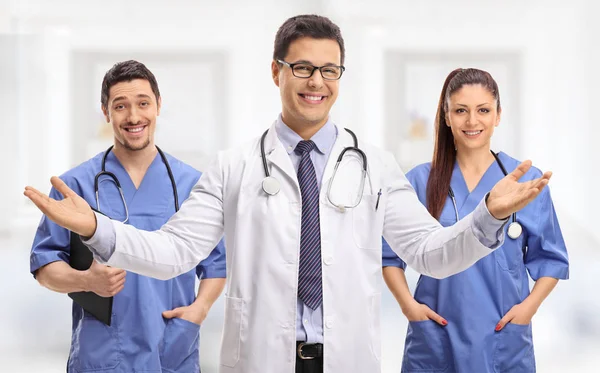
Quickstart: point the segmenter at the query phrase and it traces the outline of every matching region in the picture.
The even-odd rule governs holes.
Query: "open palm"
[[[91,237],[95,231],[96,227],[96,221],[95,216],[89,204],[72,190],[61,180],[57,177],[51,177],[52,186],[63,195],[64,199],[60,200],[56,200],[30,186],[27,186],[24,193],[47,217],[57,224],[84,237]]]
[[[517,168],[502,179],[494,186],[489,195],[487,202],[488,209],[493,216],[499,219],[508,218],[511,214],[520,210],[537,197],[548,183],[552,173],[547,171],[539,178],[521,183],[519,180],[531,167],[531,161],[523,161]]]

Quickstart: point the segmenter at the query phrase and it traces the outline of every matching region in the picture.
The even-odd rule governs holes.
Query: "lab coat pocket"
[[[535,372],[535,364],[532,337],[532,333],[531,324],[527,325],[523,325],[508,323],[496,336],[497,344],[494,356],[494,371],[497,373],[528,373]]]
[[[405,348],[402,366],[402,373],[446,372],[450,364],[449,357],[449,342],[447,334],[443,327],[431,320],[409,322],[405,344]]]
[[[353,219],[353,234],[356,245],[362,249],[381,250],[381,241],[383,222],[383,210],[381,199],[379,202],[379,207],[376,211],[376,207],[379,196],[377,194],[373,195],[363,195],[359,205],[352,209]]]
[[[225,297],[225,318],[223,334],[223,342],[221,350],[220,363],[221,365],[234,368],[240,358],[240,346],[242,329],[244,305],[242,298]]]
[[[200,327],[198,324],[179,318],[168,319],[164,332],[163,338],[159,346],[161,365],[164,371],[190,372],[199,370],[199,360],[198,343]]]
[[[111,326],[106,325],[90,314],[84,311],[84,315],[78,327],[73,335],[71,358],[74,370],[78,372],[88,372],[100,370],[112,370],[120,363],[121,357],[120,343],[117,329],[118,321],[115,314],[112,315]]]

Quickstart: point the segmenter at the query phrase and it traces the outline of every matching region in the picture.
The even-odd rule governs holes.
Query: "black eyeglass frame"
[[[324,80],[334,81],[339,80],[342,76],[345,70],[344,66],[331,65],[319,66],[315,66],[311,64],[305,62],[295,63],[291,63],[278,59],[277,62],[287,66],[291,69],[292,73],[295,77],[307,79],[313,76],[315,70],[319,70],[321,75]],[[340,72],[339,76],[335,79],[324,77],[322,69],[328,67],[340,68]],[[297,76],[294,70],[294,66],[303,65],[312,67],[312,70],[308,76]]]

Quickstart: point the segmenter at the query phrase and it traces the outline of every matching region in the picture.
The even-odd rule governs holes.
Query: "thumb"
[[[183,315],[182,314],[181,308],[174,308],[176,309],[164,311],[162,314],[163,317],[169,319],[175,318],[179,318]]]
[[[438,314],[432,310],[430,309],[427,313],[426,315],[429,319],[434,321],[443,326],[446,326],[448,323],[445,319]]]
[[[510,310],[498,323],[496,326],[495,331],[497,332],[503,329],[505,325],[511,321],[514,317],[513,313],[512,315],[512,310]]]

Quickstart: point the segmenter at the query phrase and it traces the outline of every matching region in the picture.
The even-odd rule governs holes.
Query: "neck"
[[[485,172],[489,167],[491,163],[495,161],[495,157],[491,154],[489,145],[481,148],[476,149],[472,149],[458,148],[456,158],[459,166],[463,171],[467,171],[479,174]]]
[[[142,150],[131,150],[124,147],[123,145],[116,141],[113,150],[112,150],[116,157],[128,173],[132,179],[136,179],[136,176],[143,176],[148,168],[155,158],[158,152],[155,145],[152,143]]]
[[[310,123],[298,121],[295,121],[289,117],[282,114],[282,121],[291,129],[296,133],[304,140],[309,140],[328,122],[328,118],[316,123]]]

